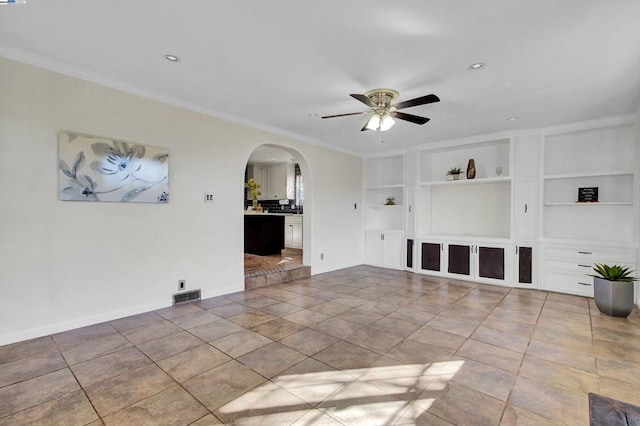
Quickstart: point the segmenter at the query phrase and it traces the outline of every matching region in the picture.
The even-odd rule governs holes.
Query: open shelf
[[[594,206],[623,206],[627,205],[630,206],[634,204],[631,202],[574,202],[572,203],[544,203],[545,206],[581,206],[579,207]]]
[[[480,178],[472,179],[448,180],[443,181],[439,181],[421,182],[420,185],[431,186],[454,185],[476,185],[494,183],[506,183],[511,181],[511,178],[507,176],[501,176],[497,177]]]
[[[605,171],[601,172],[580,173],[560,174],[543,176],[545,180],[562,179],[587,178],[596,177],[621,176],[628,175],[632,176],[635,173],[628,171]]]

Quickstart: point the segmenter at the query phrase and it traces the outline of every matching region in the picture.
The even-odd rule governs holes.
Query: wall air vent
[[[201,300],[201,289],[193,290],[177,293],[173,295],[173,305],[191,302],[197,300]]]

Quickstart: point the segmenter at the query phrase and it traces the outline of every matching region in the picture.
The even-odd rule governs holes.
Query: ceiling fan
[[[399,95],[398,91],[391,89],[375,89],[362,94],[350,94],[350,96],[369,106],[372,110],[366,111],[324,116],[320,117],[323,119],[355,115],[359,115],[373,113],[361,131],[372,130],[387,131],[395,124],[394,118],[407,121],[421,125],[426,123],[431,119],[424,117],[405,113],[397,110],[441,101],[436,95],[432,94],[393,104],[392,103]]]

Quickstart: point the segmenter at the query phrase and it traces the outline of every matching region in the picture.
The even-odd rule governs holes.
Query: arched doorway
[[[245,288],[254,288],[309,276],[311,269],[308,262],[310,257],[311,183],[311,174],[306,160],[297,150],[285,146],[272,144],[264,144],[254,148],[247,161],[244,175],[245,191],[243,210],[244,220],[244,244]]]

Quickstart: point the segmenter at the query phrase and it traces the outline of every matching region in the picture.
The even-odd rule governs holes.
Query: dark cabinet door
[[[532,247],[525,247],[517,246],[518,264],[518,283],[525,284],[532,284],[532,275],[533,255],[533,251]]]
[[[460,245],[450,244],[448,247],[448,272],[454,274],[470,276],[470,268],[471,264],[470,260],[471,256],[471,246],[467,245]]]
[[[407,239],[406,242],[406,268],[413,268],[413,257],[414,239]]]
[[[435,271],[440,272],[441,268],[441,245],[438,243],[421,243],[421,270]]]
[[[504,280],[505,276],[505,249],[497,247],[488,247],[478,246],[478,276],[484,278],[489,278],[493,279]]]

